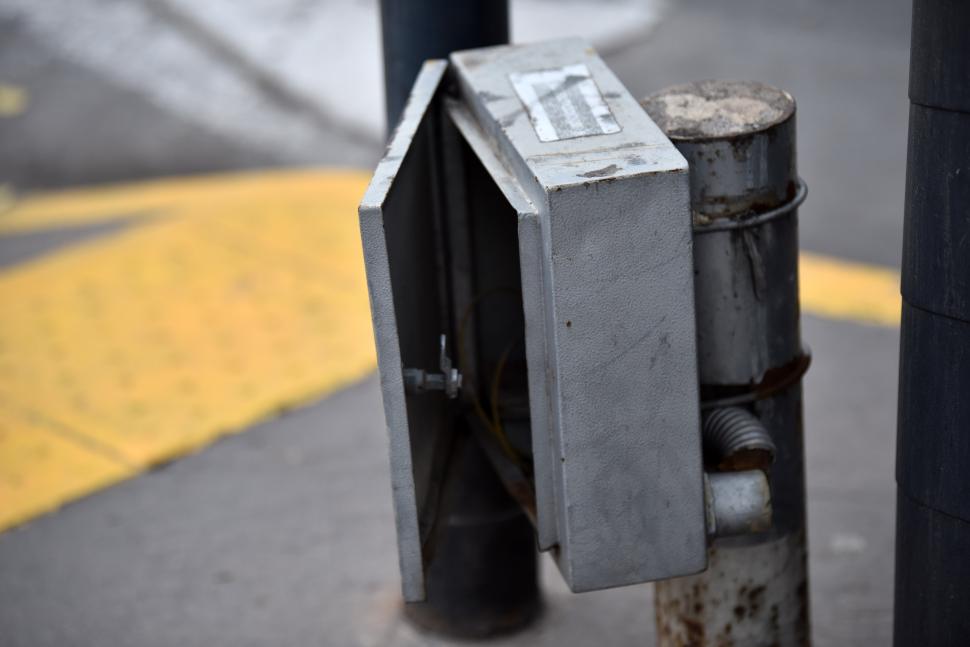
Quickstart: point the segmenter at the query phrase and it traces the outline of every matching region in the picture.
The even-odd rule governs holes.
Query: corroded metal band
[[[701,234],[736,229],[744,229],[760,225],[790,213],[797,209],[804,201],[807,195],[807,186],[803,179],[798,178],[795,196],[789,201],[778,207],[751,217],[738,219],[732,218],[719,218],[707,224],[702,225],[694,224],[693,230],[695,234]]]
[[[754,385],[747,391],[734,395],[717,398],[703,399],[701,403],[702,412],[719,408],[741,406],[771,397],[800,382],[811,364],[811,350],[804,344],[802,354],[789,363],[770,372],[774,373],[770,379],[765,379]]]

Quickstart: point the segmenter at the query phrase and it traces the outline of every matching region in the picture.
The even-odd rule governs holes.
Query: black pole
[[[900,383],[898,416],[896,570],[894,640],[896,647],[970,645],[970,36],[970,4],[964,0],[914,0],[910,82],[911,101],[903,257]]]
[[[433,58],[446,58],[452,51],[505,44],[509,42],[509,17],[508,0],[381,0],[381,12],[385,78],[387,126],[389,132],[397,124],[414,80],[423,62]]]
[[[536,546],[532,525],[519,506],[506,491],[467,424],[458,419],[454,427],[454,443],[447,463],[432,545],[426,547],[430,554],[425,568],[427,601],[405,605],[406,616],[418,626],[435,632],[467,638],[482,638],[523,628],[536,618],[540,610]],[[508,43],[509,33],[508,0],[381,0],[388,131],[396,126],[420,67],[427,58],[446,58],[453,51]]]

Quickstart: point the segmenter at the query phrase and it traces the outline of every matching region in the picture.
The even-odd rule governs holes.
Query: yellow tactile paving
[[[103,220],[119,212],[156,214],[123,232],[0,272],[0,429],[0,464],[5,472],[29,473],[33,446],[76,463],[68,470],[43,469],[35,478],[14,480],[0,492],[0,529],[90,490],[92,482],[102,482],[103,456],[92,455],[87,463],[74,458],[108,447],[128,472],[200,447],[218,435],[237,430],[279,409],[326,393],[368,373],[375,360],[355,208],[367,182],[364,174],[302,171],[233,177],[186,181],[188,188],[170,180],[133,189],[76,191],[24,201],[6,215],[8,231]],[[24,425],[22,411],[34,412],[72,436],[45,434],[44,422]]]
[[[219,435],[238,430],[283,407],[323,395],[368,373],[375,361],[355,208],[368,179],[363,173],[303,170],[151,181],[114,187],[63,191],[0,205],[0,235],[121,219],[135,220],[130,228],[0,272],[0,531],[161,461],[205,445]],[[899,318],[898,273],[812,254],[801,255],[802,311],[822,316],[894,326]]]
[[[188,209],[195,213],[219,214],[206,206],[218,207],[228,204],[245,204],[258,201],[264,204],[275,199],[266,193],[297,196],[312,194],[320,177],[345,178],[356,184],[364,175],[354,171],[301,170],[236,172],[230,175],[201,176],[150,180],[113,186],[72,189],[33,196],[6,209],[0,208],[0,233],[86,224],[161,211]]]
[[[0,518],[5,525],[11,525],[55,508],[62,502],[96,490],[126,478],[136,472],[135,468],[81,444],[75,439],[61,435],[44,426],[13,418],[8,413],[0,419],[0,501],[3,507]],[[51,486],[58,483],[56,492]]]

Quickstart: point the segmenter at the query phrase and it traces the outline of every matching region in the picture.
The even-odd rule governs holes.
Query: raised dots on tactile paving
[[[317,396],[362,377],[375,363],[355,208],[367,180],[363,175],[307,171],[232,178],[151,183],[137,189],[76,191],[26,202],[5,217],[1,232],[128,217],[134,224],[120,233],[0,273],[0,300],[23,304],[0,319],[0,364],[21,370],[0,373],[0,393],[23,408],[48,413],[97,446],[109,447],[131,464],[150,465],[203,445],[218,434],[238,429],[277,410]],[[0,529],[13,523],[0,505]],[[0,405],[0,424],[10,421],[13,414]],[[153,218],[138,215],[151,210]]]

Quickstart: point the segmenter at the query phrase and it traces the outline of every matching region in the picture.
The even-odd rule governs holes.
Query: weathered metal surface
[[[794,165],[795,131],[792,123],[796,105],[790,95],[773,87],[755,82],[725,81],[702,81],[667,88],[644,99],[643,107],[685,155],[691,168],[691,195],[691,202],[696,224],[704,224],[720,218],[746,215],[766,211],[794,197],[796,175]]]
[[[658,643],[662,647],[774,647],[792,645],[808,645],[808,592],[804,566],[806,559],[805,537],[800,533],[794,533],[771,541],[737,549],[723,542],[710,548],[708,571],[701,577],[678,578],[657,584],[655,595]]]
[[[791,200],[776,207],[771,208],[766,211],[748,212],[741,218],[722,217],[714,218],[707,218],[702,215],[695,219],[695,226],[694,231],[695,235],[735,229],[744,229],[762,225],[767,222],[787,215],[791,212],[797,210],[807,196],[807,187],[802,180],[798,180],[794,189],[794,195]]]
[[[771,497],[767,478],[764,472],[758,468],[749,470],[726,472],[713,472],[706,474],[709,534],[718,537],[727,537],[757,533],[769,530],[771,526]]]
[[[705,409],[732,404],[743,406],[766,428],[777,451],[769,473],[773,524],[766,532],[712,542],[709,570],[696,576],[656,584],[659,645],[775,645],[785,647],[809,644],[805,532],[804,469],[800,378],[808,363],[800,338],[797,266],[797,205],[805,195],[795,170],[795,102],[787,93],[757,83],[712,81],[673,87],[651,96],[642,103],[658,123],[668,126],[676,145],[690,162],[698,339],[698,366]],[[749,467],[743,464],[720,466],[726,470]]]
[[[540,394],[540,401],[529,402],[535,424],[540,406],[547,420],[546,429],[533,424],[533,449],[552,446],[552,506],[538,504],[539,523],[553,513],[557,562],[574,592],[640,582],[701,570],[706,560],[704,505],[696,379],[690,222],[685,161],[587,44],[577,39],[519,47],[502,47],[453,54],[452,60],[461,97],[538,214],[533,240],[542,250],[520,254],[523,287],[543,290],[542,298],[524,300],[530,394]]]
[[[797,287],[797,223],[795,214],[790,214],[755,229],[721,231],[694,236],[697,303],[705,305],[697,310],[698,346],[698,367],[702,385],[728,387],[756,384],[773,369],[791,363],[803,353],[799,337],[799,309],[797,300],[781,297]],[[793,329],[796,335],[779,335],[775,331]]]
[[[402,119],[362,201],[359,211],[386,420],[388,429],[392,487],[404,599],[411,601],[425,599],[422,542],[430,530],[430,524],[419,525],[419,515],[426,515],[438,480],[436,450],[448,442],[449,418],[443,393],[406,395],[402,366],[433,368],[438,362],[438,335],[443,329],[440,317],[442,296],[437,290],[438,283],[430,190],[431,157],[428,113],[448,65],[443,61],[426,63],[419,76]],[[421,442],[412,443],[411,430],[419,430],[424,436]]]

